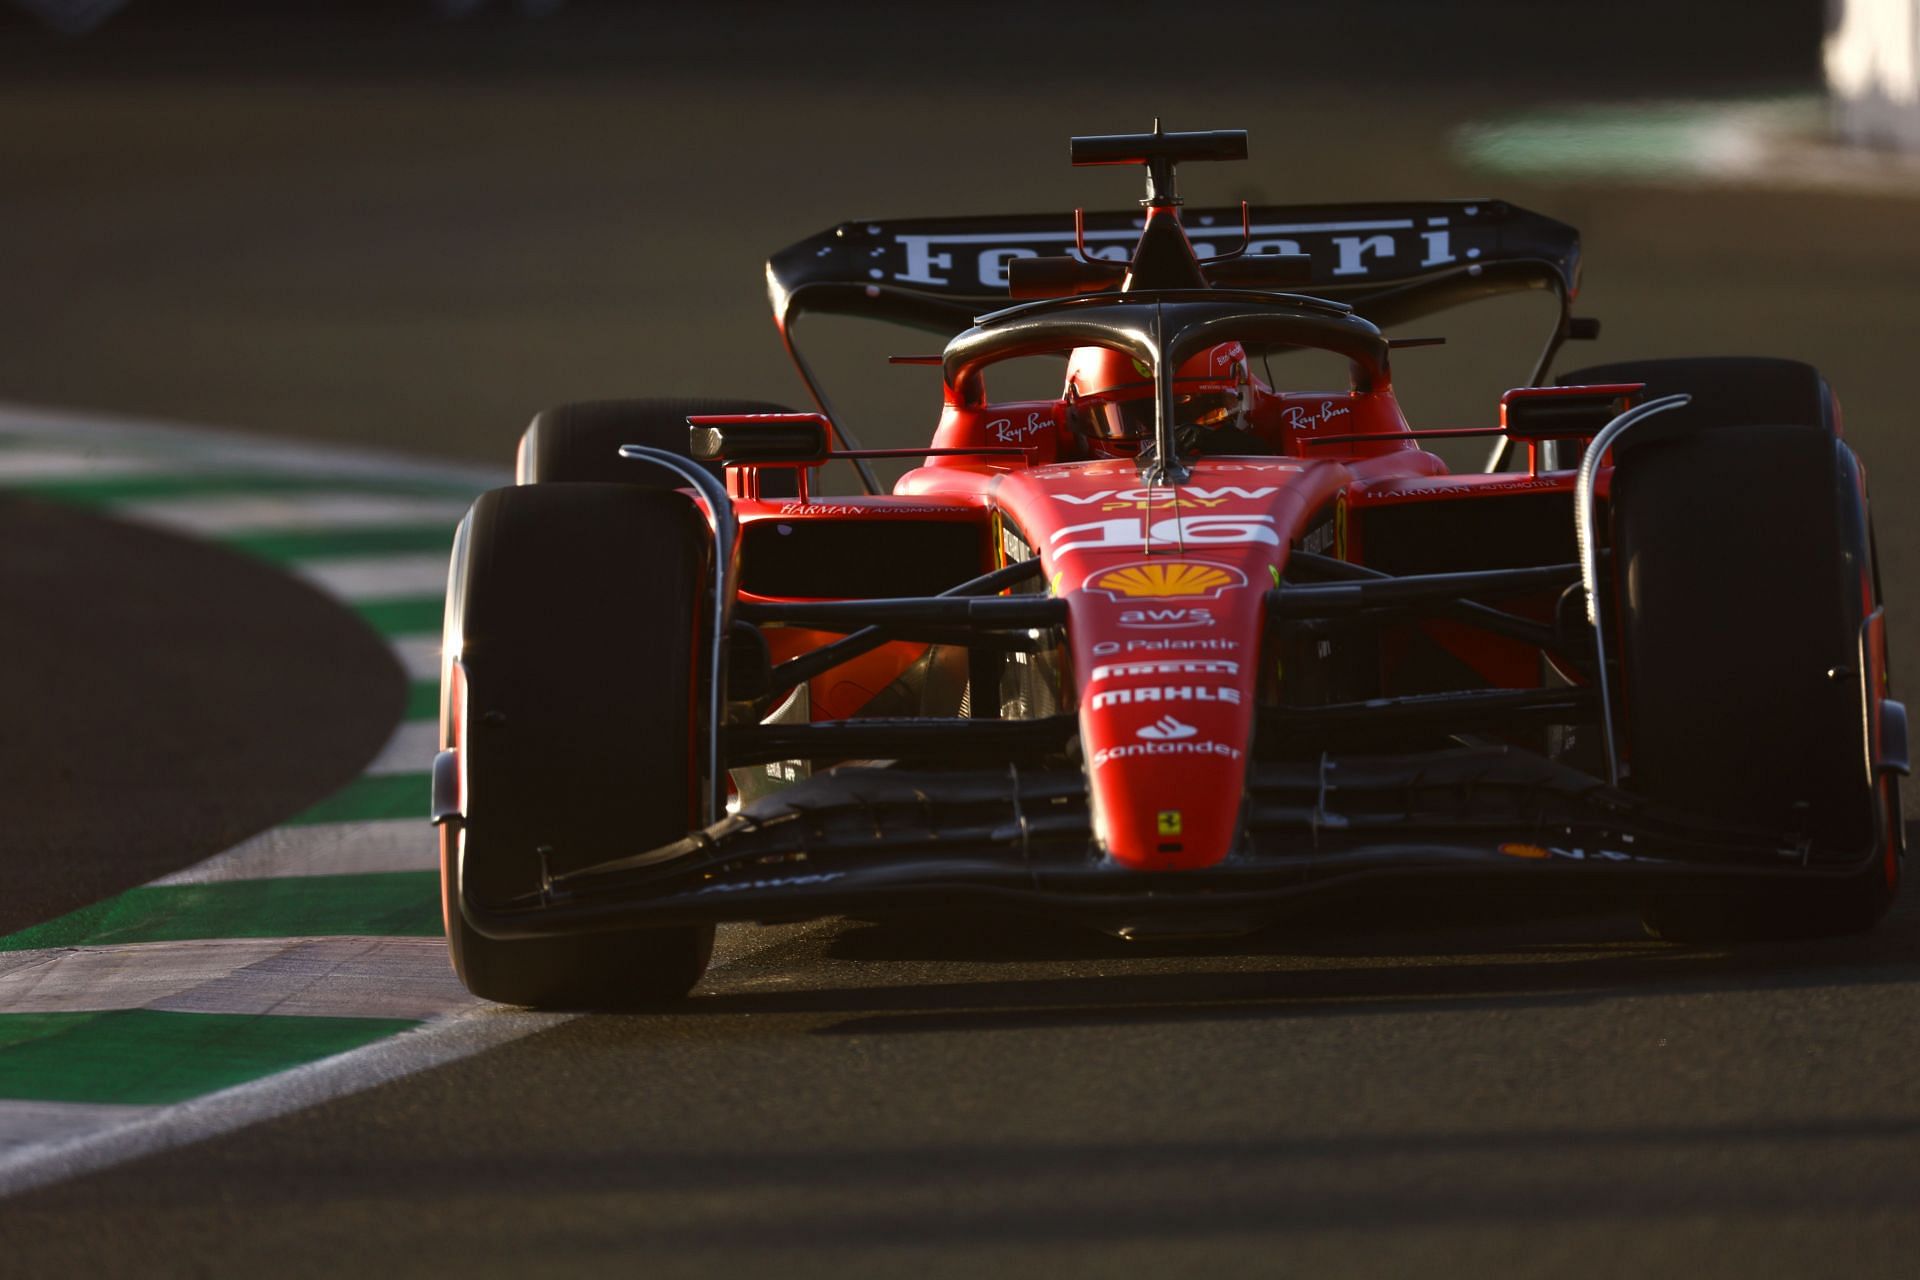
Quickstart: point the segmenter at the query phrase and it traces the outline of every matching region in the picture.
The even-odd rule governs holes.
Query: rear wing
[[[1250,208],[1245,253],[1307,255],[1312,275],[1299,291],[1341,299],[1378,325],[1398,323],[1483,295],[1523,288],[1553,288],[1565,307],[1578,290],[1580,250],[1578,232],[1571,226],[1498,200],[1334,204]],[[780,329],[805,312],[830,312],[893,321],[951,335],[969,326],[976,314],[1008,304],[1007,262],[1013,258],[1079,255],[1072,216],[1055,214],[846,222],[772,255],[766,266],[770,300]],[[1198,257],[1233,255],[1242,247],[1240,208],[1185,209],[1180,217]],[[1090,256],[1125,262],[1144,226],[1144,215],[1127,211],[1085,214],[1084,246]]]

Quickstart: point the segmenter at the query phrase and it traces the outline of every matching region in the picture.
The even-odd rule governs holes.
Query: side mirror
[[[1510,438],[1528,441],[1591,437],[1636,401],[1646,385],[1641,382],[1576,386],[1515,388],[1506,392],[1501,399],[1501,425]]]
[[[689,417],[689,454],[696,459],[709,462],[754,463],[766,462],[811,463],[825,461],[831,451],[830,427],[824,417],[815,413],[778,413],[764,414],[697,415]]]

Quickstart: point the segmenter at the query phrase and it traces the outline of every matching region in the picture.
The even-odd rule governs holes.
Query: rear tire
[[[1792,362],[1701,360],[1606,366],[1574,375],[1586,380],[1648,381],[1650,392],[1692,391],[1697,404],[1642,427],[1616,453],[1611,510],[1621,668],[1622,738],[1631,767],[1628,787],[1674,809],[1811,838],[1816,860],[1859,863],[1887,837],[1887,791],[1866,773],[1858,642],[1861,623],[1874,604],[1867,519],[1853,456],[1833,433],[1831,399],[1815,370]],[[1789,939],[1856,933],[1871,928],[1893,900],[1898,864],[1877,860],[1847,879],[1659,896],[1644,906],[1645,927],[1658,938],[1694,942]],[[1728,388],[1751,371],[1791,416],[1785,425],[1741,425],[1735,416],[1753,409],[1751,387]]]
[[[793,411],[778,404],[747,400],[708,398],[657,398],[576,402],[538,413],[521,437],[516,459],[516,484],[563,482],[617,483],[650,488],[680,488],[685,482],[662,468],[622,459],[617,452],[622,444],[640,444],[689,457],[687,417],[695,414],[786,413]],[[798,493],[793,472],[772,467],[761,474],[761,494],[768,498],[791,497]],[[724,469],[718,464],[708,464],[708,469],[719,479]]]
[[[1799,361],[1769,357],[1729,356],[1721,357],[1688,357],[1626,361],[1588,367],[1559,376],[1560,385],[1644,382],[1644,398],[1651,399],[1681,392],[1692,396],[1692,403],[1659,416],[1662,427],[1711,428],[1767,423],[1816,426],[1836,435],[1835,399],[1816,367]]]
[[[703,596],[712,538],[695,507],[679,494],[624,485],[566,484],[495,489],[477,500],[458,534],[448,599],[448,650],[458,658],[457,691],[443,686],[443,745],[458,747],[465,777],[461,819],[442,826],[443,905],[454,969],[470,991],[491,1001],[548,1008],[620,1007],[682,998],[704,972],[714,939],[712,926],[689,926],[525,940],[490,939],[471,928],[459,908],[463,885],[479,902],[500,903],[538,887],[542,847],[556,873],[665,844],[695,826],[700,782],[693,747],[697,607]]]
[[[1770,423],[1818,427],[1837,437],[1837,411],[1831,389],[1815,367],[1803,362],[1772,357],[1724,356],[1667,358],[1617,362],[1574,370],[1558,377],[1560,386],[1643,382],[1642,398],[1650,400],[1681,392],[1692,397],[1690,404],[1668,411],[1634,431],[1630,441],[1687,431]],[[1577,440],[1546,441],[1543,465],[1548,469],[1572,469],[1579,466],[1584,447]]]

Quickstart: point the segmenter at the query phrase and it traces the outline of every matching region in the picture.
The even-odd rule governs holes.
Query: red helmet
[[[1122,352],[1102,347],[1080,347],[1070,356],[1065,393],[1072,427],[1098,440],[1139,440],[1154,434],[1154,386],[1150,369]],[[1176,373],[1173,390],[1175,428],[1243,427],[1248,401],[1249,376],[1245,350],[1238,341],[1216,345],[1186,361]]]

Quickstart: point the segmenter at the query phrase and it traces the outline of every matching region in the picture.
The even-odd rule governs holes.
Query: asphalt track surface
[[[0,901],[0,934],[48,919],[179,868],[299,811],[337,790],[384,741],[404,697],[402,674],[374,635],[330,599],[274,568],[198,540],[109,520],[60,504],[0,494],[0,653],[0,704],[25,711],[0,741],[0,773],[14,797],[6,822],[6,894]]]
[[[680,1012],[579,1019],[488,1052],[231,1134],[0,1201],[0,1257],[8,1274],[654,1273],[945,1274],[1106,1272],[1599,1275],[1654,1268],[1701,1275],[1909,1275],[1920,1244],[1920,895],[1912,894],[1865,940],[1720,952],[1652,944],[1625,918],[1322,916],[1237,948],[1153,952],[1026,927],[888,928],[842,923],[749,934]],[[614,78],[584,85],[366,86],[317,104],[312,85],[37,86],[10,99],[11,225],[7,279],[58,306],[0,322],[7,396],[151,411],[293,435],[379,441],[499,461],[524,415],[548,400],[644,389],[788,396],[754,287],[757,254],[850,213],[1045,207],[1091,197],[1056,166],[1059,135],[1109,125],[1126,100],[1110,90],[983,103],[928,89],[650,88]],[[1610,325],[1592,359],[1699,349],[1800,353],[1828,369],[1873,478],[1901,675],[1920,640],[1920,521],[1898,497],[1920,486],[1902,336],[1920,272],[1910,204],[1807,196],[1574,189],[1510,194],[1589,230],[1590,304]],[[214,792],[189,767],[207,749],[183,727],[157,814],[115,805],[89,831],[81,802],[35,811],[47,834],[153,861],[47,867],[42,844],[8,837],[7,881],[44,885],[46,909],[211,853],[237,829],[271,823],[350,773],[382,734],[380,650],[295,611],[247,646],[263,669],[332,659],[346,691],[301,722],[301,770],[276,777],[271,750],[236,750]],[[1343,159],[1323,128],[1289,136],[1307,158],[1286,180],[1366,195],[1463,192],[1438,140],[1444,119],[1489,109],[1489,96],[1363,95],[1321,79],[1310,103],[1210,97],[1193,114],[1276,138],[1306,113],[1393,149],[1394,177]],[[127,615],[42,654],[55,678],[9,690],[9,715],[59,750],[9,749],[8,761],[90,760],[82,688],[132,634],[171,635],[181,610],[141,572],[113,591]],[[199,583],[205,600],[264,590],[252,567],[145,532],[12,504],[0,510],[10,553],[126,561]],[[649,182],[618,164],[621,127],[651,109],[705,122],[703,140],[652,139],[659,168],[717,188],[729,218],[646,222]],[[192,730],[232,749],[276,686],[208,660],[207,637],[152,648],[143,688],[232,680],[234,723]],[[1000,157],[988,191],[908,146],[966,109],[969,146]],[[60,608],[69,578],[8,576],[8,643],[33,644],[32,610]],[[97,714],[126,707],[125,739],[157,742],[166,704],[100,689]],[[809,145],[754,141],[779,108]],[[858,137],[895,159],[878,174]],[[745,383],[724,366],[755,351]]]

